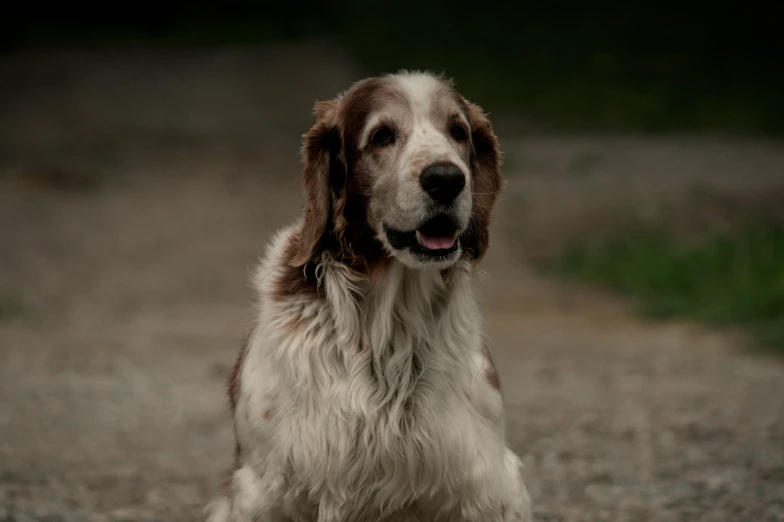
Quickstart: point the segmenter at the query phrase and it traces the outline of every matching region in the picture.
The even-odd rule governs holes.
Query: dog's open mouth
[[[458,249],[458,229],[454,221],[448,216],[441,214],[425,222],[419,229],[412,231],[401,231],[387,227],[386,234],[391,246],[396,249],[410,248],[412,252],[424,257],[437,258],[447,256]]]

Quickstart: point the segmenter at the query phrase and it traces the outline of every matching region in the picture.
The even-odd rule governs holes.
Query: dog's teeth
[[[418,229],[415,234],[416,236],[417,241],[420,245],[422,244],[422,240],[421,233]]]

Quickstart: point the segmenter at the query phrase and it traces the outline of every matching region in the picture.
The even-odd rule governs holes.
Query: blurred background
[[[516,6],[503,2],[301,2],[137,3],[126,5],[9,5],[0,26],[0,521],[199,521],[202,506],[218,493],[232,456],[232,435],[224,383],[254,311],[249,275],[272,232],[298,216],[302,202],[298,184],[300,137],[311,126],[313,101],[331,98],[365,76],[402,69],[426,69],[453,77],[462,94],[488,110],[503,147],[507,186],[496,213],[491,247],[478,285],[507,404],[509,441],[522,458],[538,521],[784,521],[784,96],[778,21],[772,14],[741,6],[692,7],[562,3]]]

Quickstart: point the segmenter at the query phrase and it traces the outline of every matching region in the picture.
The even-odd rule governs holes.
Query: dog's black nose
[[[430,165],[424,169],[420,176],[420,183],[422,187],[430,196],[435,201],[442,204],[448,204],[454,201],[455,199],[465,187],[466,181],[465,176],[461,169],[455,164],[446,162],[441,162]]]

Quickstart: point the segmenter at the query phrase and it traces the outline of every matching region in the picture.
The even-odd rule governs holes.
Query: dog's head
[[[447,81],[425,73],[402,73],[361,81],[335,100],[317,103],[314,110],[317,121],[305,136],[303,182],[306,199],[305,217],[292,265],[304,266],[326,249],[356,266],[392,256],[411,268],[448,268],[463,255],[474,261],[480,259],[488,246],[490,217],[502,184],[498,143],[488,120],[481,109],[460,96]]]

